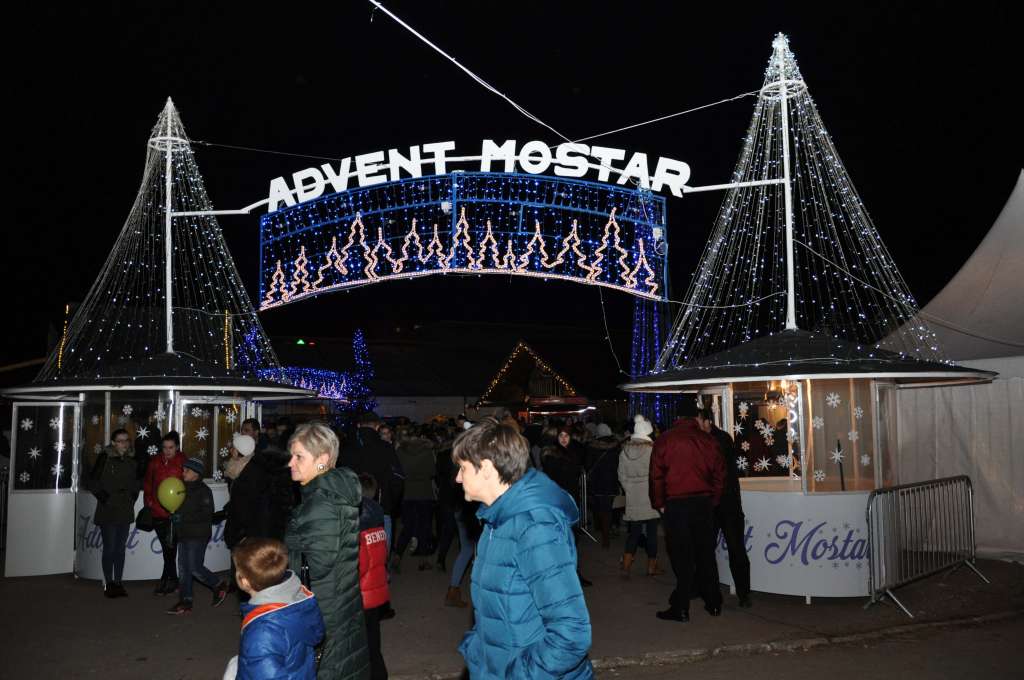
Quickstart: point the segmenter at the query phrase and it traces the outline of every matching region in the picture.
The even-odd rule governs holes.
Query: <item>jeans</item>
[[[168,517],[161,519],[153,519],[154,531],[160,544],[163,560],[163,569],[161,579],[172,579],[177,578],[176,571],[176,561],[177,541],[171,521]]]
[[[417,539],[418,544],[416,552],[424,555],[430,549],[433,541],[431,524],[434,506],[436,502],[432,500],[408,500],[402,502],[402,530],[395,546],[395,552],[401,556],[404,552],[414,535]]]
[[[193,579],[197,580],[213,590],[217,587],[219,580],[204,564],[205,554],[209,539],[186,539],[180,541],[178,545],[178,557],[180,577],[180,584],[179,593],[182,600],[191,601],[193,597]]]
[[[460,550],[452,567],[450,578],[450,587],[458,587],[462,581],[465,571],[473,557],[475,549],[476,542],[470,539],[466,525],[460,512],[452,513],[457,527],[460,544]]]
[[[649,559],[653,559],[657,557],[658,547],[658,532],[659,517],[642,521],[627,521],[628,531],[624,552],[627,554],[635,555],[640,541],[641,535],[644,535],[644,545]]]
[[[120,583],[122,579],[125,560],[126,544],[130,527],[129,523],[106,523],[100,525],[102,541],[102,567],[105,583]]]
[[[367,634],[367,643],[370,661],[370,680],[387,680],[388,676],[386,665],[381,652],[380,617],[385,605],[380,607],[364,610]]]

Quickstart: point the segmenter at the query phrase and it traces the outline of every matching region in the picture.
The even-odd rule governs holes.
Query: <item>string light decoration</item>
[[[794,328],[838,337],[869,353],[882,347],[881,340],[897,332],[896,341],[886,341],[884,348],[906,358],[943,362],[934,333],[917,316],[918,306],[883,243],[828,134],[784,35],[776,36],[764,81],[732,182],[781,179],[789,172],[792,208],[787,217],[785,184],[732,188],[727,193],[682,308],[656,366],[657,372],[669,370],[758,337]],[[787,262],[792,263],[793,316],[787,308],[789,278]],[[792,243],[787,243],[787,226],[791,227]]]
[[[563,392],[563,396],[576,396],[576,389],[559,374],[528,345],[524,341],[519,341],[506,360],[502,367],[492,380],[487,389],[479,401],[482,403],[487,401],[492,393],[504,378],[518,357],[525,353],[529,355],[537,365],[557,383]]]
[[[357,329],[353,336],[353,368],[349,371],[335,371],[315,368],[288,366],[277,369],[267,369],[260,372],[260,377],[316,392],[318,398],[335,401],[341,411],[355,413],[373,410],[377,406],[370,386],[374,373],[362,329]]]
[[[665,200],[646,191],[590,182],[525,174],[457,171],[446,175],[407,179],[338,193],[270,213],[261,218],[260,242],[262,256],[261,309],[269,309],[324,293],[378,282],[440,274],[497,274],[566,280],[607,287],[650,300],[664,300],[666,287]],[[318,263],[315,278],[307,277],[308,262]],[[640,191],[646,193],[643,201],[636,200]]]
[[[70,322],[66,337],[35,379],[37,383],[78,378],[131,377],[137,374],[140,360],[167,352],[171,339],[182,370],[193,375],[206,374],[211,367],[243,377],[255,377],[260,370],[279,368],[279,363],[234,264],[215,216],[176,216],[170,219],[170,242],[166,239],[168,214],[166,198],[170,190],[172,213],[213,210],[190,142],[173,103],[169,98],[148,140],[145,167],[137,197],[100,273]],[[170,252],[170,290],[166,287],[167,253]]]

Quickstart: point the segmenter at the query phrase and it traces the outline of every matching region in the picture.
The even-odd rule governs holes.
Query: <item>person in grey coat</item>
[[[135,518],[134,507],[139,489],[136,473],[136,464],[132,454],[131,437],[125,429],[118,429],[111,435],[111,444],[100,453],[90,472],[86,487],[95,496],[97,503],[93,521],[100,529],[103,544],[101,561],[104,577],[104,595],[109,598],[128,596],[121,582],[124,568],[126,545],[130,527]]]
[[[650,436],[653,431],[652,424],[639,414],[634,417],[633,434],[623,446],[618,466],[618,479],[626,494],[626,508],[624,517],[629,527],[621,564],[622,576],[628,577],[642,535],[648,558],[647,575],[652,576],[662,574],[657,561],[659,513],[651,507],[649,495],[649,478],[650,460],[653,442]]]

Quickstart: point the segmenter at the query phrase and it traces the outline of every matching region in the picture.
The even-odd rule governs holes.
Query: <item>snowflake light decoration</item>
[[[122,409],[122,413],[126,416],[130,416],[133,412],[133,407],[129,404],[125,404]]]
[[[734,423],[733,430],[735,435],[741,435],[743,432],[743,427],[740,423],[736,423],[735,425]]]
[[[147,427],[142,427],[137,430],[136,437],[143,439],[147,439],[149,435],[149,431]]]
[[[58,463],[51,466],[50,471],[53,476],[58,477],[64,472],[64,466]]]
[[[29,482],[31,478],[30,474],[27,472],[22,472],[18,478],[21,483],[25,484]]]
[[[837,464],[842,462],[844,459],[844,454],[841,448],[837,447],[837,448],[830,452],[830,459]]]
[[[55,430],[59,429],[60,425],[60,420],[58,417],[50,418],[49,425],[51,429]]]
[[[234,424],[236,422],[238,415],[232,410],[228,410],[225,416],[225,420],[230,424]]]
[[[747,441],[745,441],[741,443],[741,449],[746,452],[750,450],[750,443]]]
[[[870,455],[864,453],[860,458],[861,465],[866,467],[871,465],[872,460]]]
[[[827,405],[831,408],[837,408],[841,403],[841,398],[839,394],[835,392],[830,392],[826,397],[826,401]]]
[[[817,429],[819,430],[824,428],[824,418],[820,416],[814,416],[812,420],[812,425],[813,429]]]
[[[861,406],[854,407],[854,415],[855,419],[862,419],[864,415],[864,410]]]
[[[90,420],[91,424],[95,426],[96,425],[98,425],[100,421],[100,417],[97,415],[93,415]]]
[[[754,470],[759,471],[767,471],[770,466],[770,461],[766,458],[762,456],[754,465]]]
[[[852,430],[848,432],[848,437],[849,441],[854,442],[858,441],[859,437],[859,432],[856,430]]]
[[[153,456],[157,454],[159,450],[157,446],[155,445],[150,445],[146,450],[148,455]]]
[[[36,447],[33,447],[28,450],[27,454],[30,459],[34,460],[38,459],[41,455],[40,449]]]
[[[740,457],[736,459],[736,466],[739,472],[744,472],[748,469],[748,462],[746,458]]]
[[[814,473],[814,480],[817,482],[822,482],[826,480],[826,475],[824,471],[820,469],[816,469]]]
[[[27,418],[21,419],[20,428],[24,431],[28,431],[32,429],[34,425],[34,420]]]
[[[195,432],[195,437],[200,440],[205,440],[209,435],[209,431],[205,426]]]
[[[205,414],[204,413],[202,409],[198,407],[195,407],[191,409],[191,415],[196,418],[201,417]]]

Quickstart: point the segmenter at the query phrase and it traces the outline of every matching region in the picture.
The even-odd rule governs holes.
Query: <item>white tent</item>
[[[962,365],[999,372],[1000,376],[988,385],[903,389],[897,394],[899,453],[896,463],[899,484],[962,474],[970,475],[974,486],[978,548],[983,555],[1024,560],[1024,171],[1010,197],[988,234],[958,273],[921,312],[934,331],[945,354]]]

